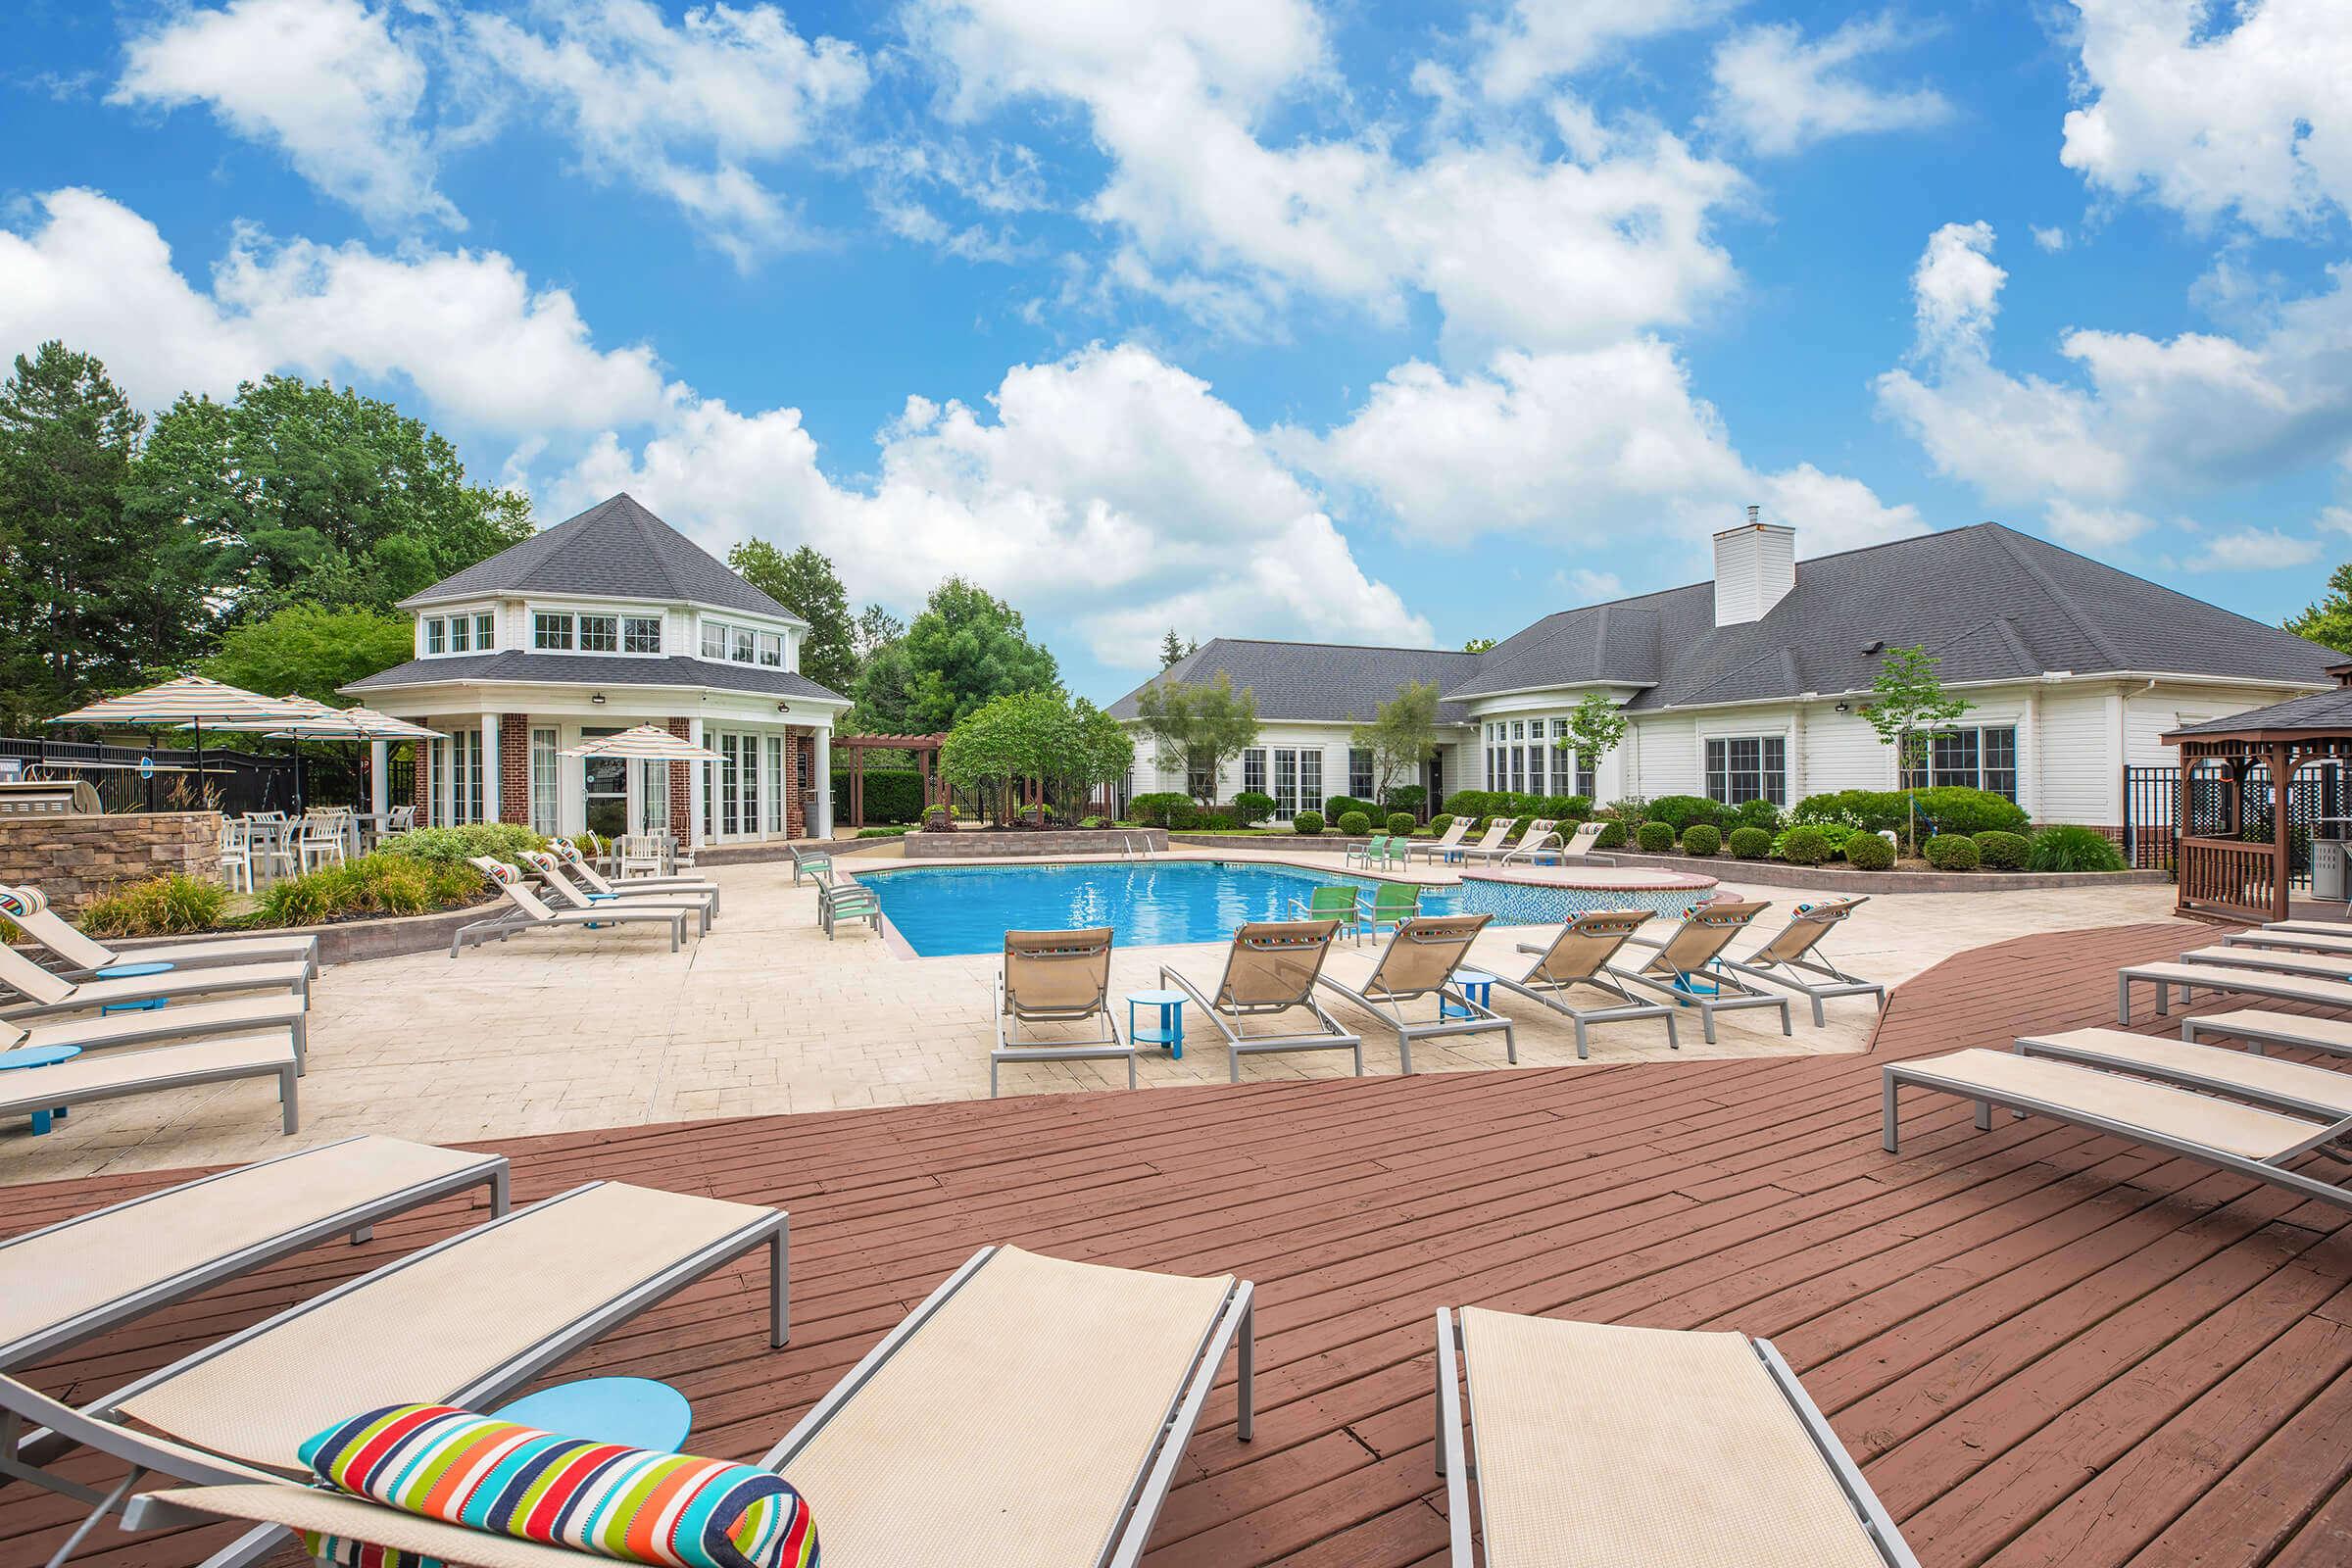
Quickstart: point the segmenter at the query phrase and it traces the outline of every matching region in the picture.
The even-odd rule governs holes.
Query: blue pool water
[[[1348,882],[1369,890],[1377,880],[1272,864],[1191,860],[1144,861],[1096,864],[920,867],[862,875],[859,880],[876,893],[885,916],[919,956],[1001,953],[1005,930],[1056,930],[1110,925],[1120,947],[1225,941],[1244,922],[1294,918],[1293,901],[1303,904],[1314,887]],[[1425,889],[1419,909],[1433,915],[1461,909],[1457,889]]]

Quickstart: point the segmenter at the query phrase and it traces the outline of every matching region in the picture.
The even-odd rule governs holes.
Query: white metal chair
[[[614,853],[619,877],[624,880],[634,876],[660,876],[666,870],[663,838],[658,834],[621,835],[614,842]]]
[[[234,892],[252,893],[254,889],[252,825],[241,819],[224,817],[220,849],[220,877],[225,886]]]
[[[259,875],[270,877],[295,874],[299,868],[296,852],[290,837],[291,825],[282,811],[249,812],[245,818],[249,835],[249,861]]]
[[[325,864],[344,864],[346,859],[343,825],[339,817],[331,814],[309,815],[295,828],[294,855],[300,871],[305,872]]]

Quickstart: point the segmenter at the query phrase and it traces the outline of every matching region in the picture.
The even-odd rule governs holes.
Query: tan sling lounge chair
[[[2292,1114],[2335,1122],[2352,1116],[2352,1076],[2327,1068],[2272,1058],[2186,1041],[2096,1027],[2016,1039],[2017,1054],[2126,1072],[2203,1092],[2229,1096]]]
[[[1511,1019],[1470,999],[1453,981],[1476,937],[1494,917],[1490,913],[1409,917],[1398,925],[1360,987],[1351,987],[1325,971],[1319,983],[1374,1014],[1397,1035],[1401,1072],[1412,1074],[1411,1051],[1414,1040],[1500,1030],[1505,1037],[1507,1060],[1516,1063],[1515,1035]],[[1436,1017],[1414,1022],[1406,1016],[1406,1004],[1424,1000],[1435,1004]]]
[[[1485,858],[1491,856],[1504,853],[1502,843],[1516,824],[1516,818],[1495,818],[1491,821],[1480,839],[1474,843],[1454,846],[1453,853],[1464,860]]]
[[[642,906],[617,901],[592,909],[553,909],[525,885],[520,870],[512,864],[478,857],[467,859],[500,889],[508,906],[498,914],[461,927],[452,935],[451,957],[458,956],[464,946],[504,939],[523,931],[606,927],[628,924],[665,924],[669,927],[671,952],[678,951],[684,942],[687,918],[696,911],[675,906]]]
[[[1588,1058],[1588,1025],[1650,1017],[1664,1018],[1671,1048],[1679,1049],[1675,1004],[1637,1000],[1608,971],[1608,964],[1636,929],[1652,917],[1646,909],[1587,912],[1568,921],[1548,944],[1520,944],[1518,953],[1536,956],[1536,961],[1519,980],[1497,975],[1495,984],[1572,1019],[1579,1059]],[[1579,1006],[1567,999],[1580,986],[1592,988],[1606,1000],[1598,1006]]]
[[[1130,1089],[1137,1086],[1136,1051],[1131,1043],[1121,1041],[1107,996],[1114,928],[1102,927],[1069,931],[1005,931],[1003,964],[995,985],[996,1045],[991,1054],[991,1095],[998,1095],[1000,1065],[1006,1061],[1125,1058]],[[1022,1036],[1023,1023],[1084,1023],[1100,1021],[1100,1033],[1072,1040]]]
[[[2172,993],[2178,991],[2184,1006],[2198,990],[2284,1002],[2300,1002],[2352,1009],[2352,984],[2243,966],[2167,960],[2124,967],[2118,971],[2118,1023],[2127,1027],[2132,1023],[2132,987],[2138,983],[2153,987],[2156,1015],[2169,1015]]]
[[[1846,919],[1868,898],[1859,896],[1798,906],[1785,929],[1743,959],[1721,958],[1720,965],[1740,974],[1798,990],[1809,997],[1815,1027],[1825,1026],[1825,1000],[1857,995],[1873,995],[1882,1009],[1886,1004],[1886,987],[1846,973],[1820,950],[1829,930]]]
[[[558,838],[549,840],[549,851],[562,860],[568,874],[587,889],[597,894],[624,898],[640,893],[670,892],[697,893],[709,896],[713,919],[719,911],[719,889],[716,883],[694,876],[667,874],[635,877],[625,876],[618,882],[606,879],[568,838]]]
[[[2352,1136],[2352,1115],[2325,1117],[2292,1114],[2132,1075],[2150,1073],[2156,1054],[2121,1045],[2120,1041],[2172,1045],[2138,1036],[2121,1036],[2118,1042],[2089,1048],[2078,1043],[2069,1061],[1978,1049],[1889,1065],[1884,1069],[1883,1139],[1888,1152],[1897,1152],[1897,1090],[1925,1088],[1975,1102],[1977,1128],[1989,1130],[1993,1104],[2088,1128],[2131,1142],[2200,1160],[2339,1205],[2352,1206],[2352,1190],[2286,1167],[2306,1154]],[[2178,1064],[2167,1065],[2163,1074],[2179,1082],[2219,1084],[2228,1065],[2208,1061],[2189,1079]],[[2230,1095],[2250,1096],[2254,1074],[2240,1070],[2227,1088]],[[2266,1086],[2264,1097],[2278,1103],[2276,1083]],[[2248,1066],[2288,1066],[2244,1057]],[[2104,1066],[2084,1065],[2094,1051]],[[2053,1038],[2038,1042],[2048,1055]]]
[[[1459,849],[1472,819],[1466,814],[1454,818],[1443,836],[1433,841],[1409,844],[1406,853],[1407,861],[1417,858],[1441,861]]]
[[[1778,1007],[1785,1036],[1793,1032],[1789,1001],[1786,996],[1761,991],[1733,974],[1721,961],[1732,941],[1771,905],[1764,901],[1704,903],[1690,909],[1679,927],[1664,942],[1636,937],[1631,944],[1655,951],[1637,970],[1611,966],[1612,975],[1664,996],[1680,1005],[1699,1008],[1704,1038],[1710,1045],[1716,1041],[1715,1013],[1752,1007]]]
[[[1163,964],[1158,975],[1161,987],[1183,990],[1226,1040],[1231,1081],[1239,1083],[1241,1058],[1247,1054],[1345,1049],[1352,1052],[1356,1076],[1363,1071],[1361,1037],[1344,1030],[1315,998],[1314,991],[1341,924],[1336,919],[1246,923],[1236,931],[1213,1000],[1181,973]],[[1310,1012],[1318,1029],[1274,1035],[1246,1035],[1236,1026],[1247,1019],[1282,1015],[1300,1007]]]
[[[1482,840],[1481,844],[1462,848],[1459,853],[1467,859],[1480,860],[1507,860],[1510,857],[1526,852],[1531,845],[1539,846],[1550,837],[1555,823],[1550,819],[1534,819],[1529,822],[1526,829],[1515,843],[1507,847]],[[1503,819],[1501,824],[1506,830],[1516,824],[1516,819]],[[1491,825],[1489,839],[1495,836]]]
[[[44,968],[17,951],[0,945],[0,985],[16,993],[19,1000],[0,1005],[0,1018],[16,1023],[107,1006],[156,1002],[175,1003],[193,997],[251,992],[290,995],[307,1003],[309,972],[303,961],[226,965],[144,976],[72,981]]]
[[[1060,1260],[1002,1246],[978,1251],[866,1355],[761,1461],[809,1498],[827,1568],[1136,1568],[1223,1362],[1238,1349],[1237,1437],[1253,1436],[1252,1286],[1231,1277],[1199,1279]],[[311,1488],[265,1480],[136,1497],[127,1516],[134,1528],[232,1518],[332,1534],[488,1568],[588,1568],[607,1559],[496,1538]]]
[[[2352,955],[2352,927],[2331,922],[2336,928],[2326,933],[2288,928],[2262,927],[2226,931],[2222,938],[2224,947],[2298,951],[2318,954]]]
[[[41,1361],[84,1340],[279,1259],[344,1235],[364,1240],[376,1222],[485,1186],[494,1216],[508,1209],[508,1159],[502,1155],[447,1150],[386,1137],[357,1136],[169,1187],[0,1242],[0,1369]]]
[[[77,1408],[0,1377],[0,1410],[44,1431],[21,1442],[6,1473],[87,1498],[87,1492],[39,1467],[76,1444],[112,1454],[133,1467],[127,1490],[144,1470],[200,1483],[304,1475],[296,1450],[312,1433],[362,1410],[401,1402],[439,1401],[488,1410],[548,1367],[676,1293],[760,1247],[770,1250],[770,1344],[786,1338],[786,1215],[779,1210],[612,1183],[592,1183],[504,1215],[360,1277]],[[252,1533],[207,1562],[210,1568],[252,1562],[274,1544],[274,1529]]]
[[[684,909],[695,915],[697,936],[707,934],[714,918],[715,895],[684,891],[628,891],[609,896],[592,893],[571,881],[559,858],[545,851],[525,851],[522,858],[560,905],[574,910],[608,910],[619,906]]]
[[[52,911],[40,891],[29,886],[0,887],[0,916],[18,925],[27,937],[57,956],[69,977],[110,977],[106,971],[131,965],[165,964],[167,971],[257,962],[302,961],[313,978],[318,972],[317,936],[296,934],[163,939],[110,946],[89,936]]]
[[[1499,863],[1506,865],[1523,859],[1531,863],[1540,856],[1550,856],[1556,860],[1561,853],[1556,826],[1549,820],[1540,820],[1533,823],[1516,845],[1499,857]]]
[[[1593,853],[1593,847],[1610,824],[1599,819],[1579,824],[1559,850],[1563,862],[1571,860],[1593,864],[1612,865],[1616,862],[1611,857]]]
[[[228,997],[163,1007],[18,1022],[0,1020],[0,1051],[69,1046],[87,1052],[119,1047],[177,1044],[217,1036],[269,1034],[291,1047],[298,1068],[306,1066],[307,1011],[299,999],[286,995],[256,995]]]
[[[2180,1038],[2193,1044],[2207,1037],[2244,1039],[2251,1054],[2259,1056],[2272,1045],[2295,1047],[2341,1055],[2352,1055],[2352,1022],[2258,1009],[2240,1009],[2227,1012],[2183,1017]]]
[[[2254,970],[2352,983],[2352,956],[2223,945],[2181,953],[2180,962]]]
[[[1437,1312],[1438,1470],[1446,1483],[1452,1568],[1918,1568],[1917,1559],[1791,1369],[1769,1342],[1735,1333],[1678,1331],[1541,1318],[1469,1307]],[[1484,1551],[1472,1551],[1474,1523]]]
[[[283,1134],[293,1135],[299,1127],[296,1082],[300,1068],[291,1041],[282,1030],[273,1035],[232,1036],[148,1050],[111,1053],[0,1073],[0,1118],[29,1116],[35,1134],[49,1130],[50,1116],[79,1104],[160,1091],[256,1077],[277,1077]]]

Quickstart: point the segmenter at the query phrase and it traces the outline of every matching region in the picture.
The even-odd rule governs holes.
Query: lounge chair
[[[1860,995],[1876,996],[1879,1007],[1886,1005],[1886,987],[1846,973],[1820,950],[1829,930],[1845,920],[1868,898],[1856,896],[1808,905],[1800,903],[1783,931],[1742,959],[1722,958],[1721,966],[1750,977],[1792,988],[1810,998],[1815,1027],[1825,1026],[1825,1000]]]
[[[1481,844],[1464,848],[1459,852],[1466,860],[1506,860],[1531,843],[1548,837],[1556,823],[1549,819],[1535,819],[1529,822],[1517,842],[1507,847],[1482,840]],[[1516,819],[1504,819],[1505,829],[1516,824]],[[1489,837],[1494,837],[1491,826]]]
[[[2337,919],[2290,919],[2283,921],[2267,922],[2253,929],[2268,932],[2299,933],[2328,936],[2352,937],[2352,921]]]
[[[0,1410],[42,1432],[21,1442],[7,1473],[87,1498],[90,1493],[43,1468],[74,1444],[99,1449],[140,1470],[203,1484],[301,1476],[298,1446],[312,1434],[354,1413],[394,1403],[438,1401],[489,1409],[555,1363],[746,1253],[765,1247],[770,1254],[770,1345],[786,1343],[786,1215],[780,1210],[600,1181],[520,1208],[381,1267],[76,1408],[0,1377]],[[208,1562],[214,1568],[251,1562],[274,1545],[276,1530],[251,1533]],[[0,1424],[12,1440],[21,1426]]]
[[[1471,844],[1457,844],[1452,851],[1453,856],[1464,860],[1479,859],[1503,853],[1502,842],[1516,824],[1515,818],[1495,818],[1491,821],[1479,840]]]
[[[696,915],[696,935],[706,935],[714,918],[715,895],[690,891],[631,890],[609,895],[587,890],[571,882],[559,858],[546,851],[525,851],[522,859],[563,906],[574,909],[608,910],[623,906],[635,906],[684,909]]]
[[[713,919],[719,911],[719,888],[714,882],[688,875],[653,875],[642,877],[628,877],[617,883],[605,878],[569,839],[557,838],[549,840],[549,850],[563,861],[568,875],[594,894],[616,898],[644,893],[666,892],[694,893],[708,896]]]
[[[1132,1043],[1120,1039],[1107,995],[1114,928],[1102,927],[1065,931],[1005,931],[1003,962],[995,987],[996,1045],[991,1054],[991,1096],[996,1099],[1001,1062],[1125,1058],[1130,1089],[1137,1087],[1137,1054]],[[1023,1023],[1085,1023],[1099,1019],[1101,1033],[1074,1040],[1022,1036]]]
[[[2222,939],[2224,947],[2243,947],[2331,954],[2352,955],[2352,927],[2338,926],[2333,931],[2322,932],[2265,927],[2227,930]]]
[[[1131,1568],[1141,1559],[1222,1364],[1238,1348],[1237,1438],[1253,1437],[1252,1286],[1232,1277],[1197,1279],[1051,1258],[1004,1246],[978,1251],[858,1363],[760,1462],[809,1498],[826,1561],[844,1568],[960,1568],[977,1563],[1094,1564]],[[231,1518],[370,1542],[452,1562],[493,1561],[518,1568],[586,1568],[605,1559],[503,1541],[312,1487],[262,1480],[137,1496],[126,1515],[134,1529]]]
[[[1519,842],[1499,858],[1499,863],[1506,865],[1522,860],[1532,864],[1541,857],[1548,855],[1556,861],[1560,855],[1559,836],[1553,827],[1532,825]]]
[[[618,901],[590,909],[552,909],[525,885],[521,872],[513,864],[473,856],[467,859],[499,888],[507,906],[494,916],[462,926],[452,935],[451,957],[457,957],[464,947],[499,940],[526,931],[592,929],[626,924],[668,924],[672,952],[683,946],[689,909],[636,905]]]
[[[364,1241],[375,1223],[477,1187],[486,1187],[493,1215],[508,1211],[509,1161],[502,1155],[450,1150],[365,1134],[169,1187],[0,1242],[0,1272],[20,1286],[0,1293],[0,1369],[42,1361],[80,1342],[341,1235]]]
[[[1377,861],[1384,864],[1390,859],[1389,848],[1390,840],[1386,835],[1371,835],[1363,846],[1347,849],[1344,856],[1344,864],[1362,863],[1368,869]]]
[[[2177,1039],[2096,1027],[2016,1039],[2017,1054],[2061,1060],[2129,1073],[2199,1091],[2230,1096],[2271,1108],[2329,1121],[2352,1117],[2352,1077],[2332,1070]]]
[[[158,1005],[199,996],[257,992],[289,995],[307,1003],[309,972],[303,961],[226,965],[145,976],[72,981],[45,969],[22,954],[0,944],[0,984],[18,993],[21,1000],[0,1005],[0,1019],[23,1024],[25,1020],[105,1007]]]
[[[2270,950],[2256,948],[2223,946],[2185,951],[2180,956],[2180,962],[2302,976],[2352,983],[2352,956]]]
[[[1347,928],[1352,939],[1360,939],[1364,913],[1361,904],[1361,890],[1351,884],[1326,884],[1312,888],[1306,901],[1289,901],[1293,920],[1334,920]]]
[[[115,971],[142,974],[253,962],[302,961],[314,978],[318,970],[316,935],[296,935],[156,940],[147,945],[112,947],[97,941],[58,915],[38,890],[29,886],[0,887],[0,916],[20,927],[31,940],[57,956],[69,978],[115,978]]]
[[[1788,997],[1755,989],[1726,968],[1721,961],[1726,949],[1770,904],[1762,901],[1746,902],[1733,900],[1696,905],[1687,911],[1682,925],[1663,942],[1638,937],[1629,939],[1633,945],[1653,950],[1653,955],[1635,970],[1611,965],[1612,975],[1700,1010],[1704,1040],[1716,1042],[1715,1013],[1753,1007],[1778,1007],[1785,1036],[1793,1033]]]
[[[35,1135],[49,1131],[52,1116],[81,1103],[254,1077],[278,1078],[282,1132],[292,1136],[299,1128],[296,1081],[301,1067],[289,1038],[281,1031],[268,1035],[233,1036],[146,1050],[95,1054],[0,1074],[0,1118],[28,1116]]]
[[[1472,819],[1466,815],[1458,815],[1450,822],[1444,835],[1434,841],[1410,844],[1407,849],[1407,859],[1421,858],[1443,862],[1459,848]]]
[[[2157,1016],[2169,1014],[2172,992],[2178,991],[2184,1006],[2198,990],[2275,1001],[2306,1003],[2352,1009],[2352,984],[2248,967],[2165,960],[2124,967],[2118,971],[2118,1023],[2128,1028],[2132,1022],[2132,988],[2136,983],[2153,987]]]
[[[1423,890],[1419,884],[1384,881],[1375,885],[1370,903],[1364,912],[1363,923],[1376,938],[1384,926],[1393,929],[1419,913],[1418,903]]]
[[[1560,848],[1562,863],[1572,860],[1594,864],[1615,865],[1614,858],[1593,853],[1593,847],[1611,824],[1600,819],[1580,823]]]
[[[1507,1060],[1516,1064],[1515,1035],[1509,1018],[1470,999],[1452,980],[1476,937],[1494,917],[1489,913],[1411,917],[1400,923],[1360,987],[1350,987],[1325,971],[1319,983],[1374,1014],[1397,1036],[1402,1073],[1412,1074],[1411,1052],[1414,1040],[1500,1030],[1505,1036]],[[1427,1000],[1436,1004],[1437,1015],[1428,1021],[1411,1021],[1406,1014],[1406,1004]]]
[[[2258,1009],[2243,1009],[2230,1012],[2183,1017],[2180,1038],[2193,1044],[2208,1036],[2245,1039],[2249,1053],[2259,1056],[2273,1044],[2342,1055],[2352,1055],[2352,1022]]]
[[[830,873],[835,862],[830,847],[821,848],[788,845],[787,849],[793,864],[793,883],[798,886],[805,874]]]
[[[864,919],[877,936],[881,933],[882,914],[878,896],[873,889],[856,881],[835,881],[829,869],[818,874],[818,919],[830,942],[836,938],[840,924]]]
[[[1589,1058],[1587,1030],[1591,1024],[1653,1017],[1665,1019],[1671,1048],[1679,1050],[1676,1006],[1669,1003],[1645,1002],[1635,997],[1607,970],[1610,962],[1635,931],[1652,917],[1649,910],[1588,911],[1569,920],[1548,944],[1520,944],[1518,953],[1536,956],[1536,962],[1517,980],[1497,975],[1496,984],[1572,1019],[1579,1059]],[[1578,1006],[1566,999],[1579,986],[1591,986],[1608,1000],[1599,1006]]]
[[[269,1034],[289,1046],[299,1068],[307,1066],[307,1012],[300,999],[289,996],[249,995],[173,1005],[18,1023],[0,1019],[0,1051],[70,1046],[85,1052],[120,1047],[187,1043],[196,1039],[228,1035]]]
[[[1238,1083],[1243,1055],[1346,1049],[1352,1053],[1356,1076],[1363,1073],[1362,1038],[1342,1028],[1313,995],[1338,930],[1337,920],[1246,923],[1236,930],[1215,993],[1205,994],[1183,974],[1163,964],[1159,972],[1160,986],[1184,991],[1224,1038],[1228,1052],[1231,1081]],[[1308,1010],[1319,1027],[1312,1031],[1264,1036],[1244,1034],[1235,1025],[1248,1019],[1285,1014],[1299,1007]]]
[[[2326,1120],[2281,1112],[2097,1067],[1978,1048],[1884,1067],[1883,1141],[1888,1152],[1897,1152],[1897,1090],[1923,1088],[1975,1101],[1977,1128],[1988,1131],[1995,1103],[2029,1115],[2041,1115],[2200,1160],[2336,1204],[2352,1206],[2352,1190],[2286,1168],[2288,1162],[2352,1135],[2352,1116]]]
[[[1452,1568],[1554,1568],[1558,1565],[1738,1565],[1746,1568],[1919,1568],[1915,1556],[1788,1363],[1769,1342],[1735,1333],[1667,1330],[1542,1318],[1468,1307],[1437,1312],[1438,1472],[1446,1481]],[[1473,1525],[1483,1538],[1484,1555],[1473,1553]],[[1465,1440],[1475,1426],[1476,1464]]]

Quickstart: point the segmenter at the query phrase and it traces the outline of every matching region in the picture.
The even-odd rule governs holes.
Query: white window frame
[[[658,615],[635,615],[623,614],[621,618],[621,653],[643,657],[662,655],[663,638],[662,616]],[[646,626],[651,628],[652,646],[648,648],[633,646],[633,641]]]
[[[1944,732],[1945,739],[1954,741],[1965,735],[1973,741],[1976,762],[1966,778],[1959,776],[1959,769],[1937,765],[1937,738],[1925,740],[1926,758],[1920,768],[1901,767],[1898,756],[1898,788],[1954,785],[1986,790],[1985,778],[1996,770],[2008,773],[2009,789],[1992,791],[2015,803],[2022,785],[2022,749],[2019,738],[2020,724],[2013,720],[1953,726]],[[2009,734],[2009,767],[2001,770],[1988,769],[1985,763],[1985,735],[2003,732]]]
[[[532,651],[539,652],[570,653],[576,650],[575,613],[568,610],[550,610],[534,609],[531,612],[532,634]],[[562,627],[563,640],[559,646],[546,640],[559,621]]]
[[[423,636],[422,645],[424,657],[440,656],[447,652],[445,620],[438,616],[428,616],[422,618]]]
[[[620,652],[620,617],[617,612],[582,611],[574,613],[574,647],[577,652],[611,655]],[[589,647],[590,625],[596,623],[608,646]]]
[[[473,635],[473,651],[477,653],[495,651],[497,645],[496,632],[496,615],[494,612],[478,612],[471,614]]]
[[[1783,808],[1790,804],[1788,798],[1789,735],[1786,731],[1702,736],[1700,754],[1702,794],[1721,805],[1738,806],[1750,799],[1763,799]],[[1753,795],[1740,795],[1735,780],[1749,776],[1749,770],[1735,767],[1733,747],[1751,742],[1757,746],[1757,761],[1752,773],[1757,786]],[[1724,748],[1723,781],[1719,792],[1713,751],[1717,746]],[[1777,770],[1771,764],[1771,751],[1776,747],[1781,751]],[[1777,779],[1777,791],[1770,786]]]

